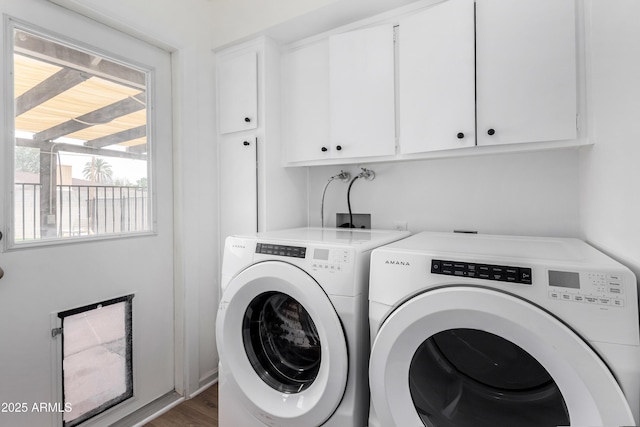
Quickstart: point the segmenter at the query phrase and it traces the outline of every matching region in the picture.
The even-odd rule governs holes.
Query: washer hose
[[[347,195],[347,200],[349,217],[349,221],[348,228],[355,228],[354,224],[353,223],[353,217],[351,205],[350,200],[350,194],[351,188],[354,182],[359,178],[360,178],[361,174],[359,174],[352,179],[349,185]]]

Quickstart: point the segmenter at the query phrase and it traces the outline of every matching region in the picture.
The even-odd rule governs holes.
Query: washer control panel
[[[351,253],[349,250],[328,248],[313,248],[311,258],[312,264],[312,268],[321,270],[338,271],[342,270],[342,265],[350,262],[351,258]]]
[[[261,243],[257,243],[256,248],[256,253],[261,254],[273,255],[289,257],[298,258],[306,258],[306,248],[304,247],[293,246]]]
[[[597,272],[575,272],[567,271],[549,270],[548,274],[549,284],[549,290],[548,295],[550,299],[603,306],[620,307],[624,307],[625,303],[625,296],[623,278],[620,274],[612,274]]]
[[[342,271],[345,264],[350,264],[353,257],[352,251],[347,249],[323,247],[308,247],[285,245],[266,243],[257,243],[255,253],[265,255],[286,257],[303,260],[306,265],[310,265],[313,270],[332,272]]]
[[[438,260],[434,259],[431,263],[431,274],[437,274],[473,278],[514,283],[532,285],[532,268],[523,267],[474,263],[446,260]]]

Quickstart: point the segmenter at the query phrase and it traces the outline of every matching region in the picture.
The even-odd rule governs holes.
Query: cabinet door
[[[255,136],[240,137],[236,135],[220,138],[219,142],[220,192],[220,234],[222,243],[228,235],[257,232],[257,144]]]
[[[329,109],[329,43],[326,39],[317,43],[299,48],[284,55],[282,65],[283,108],[284,156],[288,163],[325,159],[331,156]]]
[[[424,11],[401,20],[399,24],[399,118],[400,128],[399,137],[401,153],[413,153],[475,146],[475,95],[474,0],[449,0],[433,6]]]
[[[478,0],[476,7],[477,85],[477,145],[487,145],[571,139],[576,139],[576,59],[575,0]]]
[[[217,68],[218,112],[220,133],[224,134],[257,128],[257,55],[255,51],[237,56],[220,59]]]
[[[394,62],[393,25],[383,25],[341,34],[330,37],[330,91],[331,155],[337,157],[359,157],[389,155],[395,154]]]

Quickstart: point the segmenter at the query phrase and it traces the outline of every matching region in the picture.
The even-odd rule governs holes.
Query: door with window
[[[0,279],[0,341],[0,425],[29,426],[109,425],[174,389],[173,199],[172,188],[171,70],[169,53],[46,2],[11,0],[2,2],[2,83],[0,90],[3,102],[0,124],[2,135],[0,190],[0,267],[5,274]]]

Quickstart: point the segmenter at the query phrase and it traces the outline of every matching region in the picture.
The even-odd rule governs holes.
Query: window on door
[[[150,133],[148,115],[149,98],[147,89],[150,76],[149,70],[111,58],[103,52],[96,52],[77,43],[52,37],[37,30],[13,24],[11,35],[13,39],[12,67],[14,103],[13,114],[8,123],[14,123],[14,182],[12,190],[13,209],[10,230],[10,245],[19,246],[92,238],[112,237],[151,232],[153,227],[150,181]]]

